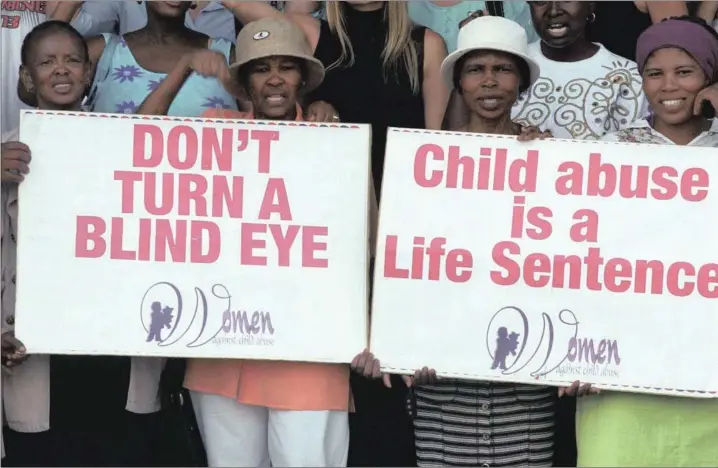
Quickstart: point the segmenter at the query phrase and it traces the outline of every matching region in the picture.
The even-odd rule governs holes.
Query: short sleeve
[[[247,113],[228,109],[215,108],[211,108],[202,113],[201,117],[206,118],[216,118],[239,119],[250,119],[253,117]]]
[[[99,1],[95,0],[84,2],[78,14],[71,23],[83,36],[89,37],[98,35],[104,33],[110,33],[114,32],[120,20],[120,2],[112,1]]]
[[[18,141],[19,139],[19,128],[15,129],[7,132],[1,135],[1,142],[4,143],[12,141]]]

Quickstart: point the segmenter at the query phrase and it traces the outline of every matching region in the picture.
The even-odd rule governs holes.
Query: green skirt
[[[613,392],[604,392],[600,394],[580,398],[577,407],[578,467],[601,467],[610,466],[633,467],[664,466],[679,467],[718,466],[718,399],[697,399]]]

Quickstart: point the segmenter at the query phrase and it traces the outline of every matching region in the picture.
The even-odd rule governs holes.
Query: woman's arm
[[[701,1],[697,14],[697,16],[703,19],[711,26],[716,18],[716,13],[718,13],[718,1]]]
[[[287,13],[292,13],[310,15],[318,9],[319,5],[319,1],[301,0],[292,0],[285,3],[283,11]]]
[[[202,76],[214,78],[231,94],[238,99],[242,93],[238,84],[232,80],[226,57],[221,53],[212,50],[202,49],[185,55],[155,90],[147,96],[139,108],[136,114],[145,115],[167,115],[173,101],[192,72]]]
[[[91,2],[62,2],[65,3],[84,3],[73,19],[71,24],[84,36],[94,36],[115,31],[119,24],[124,6],[124,2],[114,1],[93,1]]]
[[[190,75],[192,71],[189,58],[185,56],[178,62],[174,68],[154,91],[147,96],[139,108],[136,113],[140,115],[167,115],[169,108],[185,82]]]
[[[281,17],[283,14],[268,3],[269,2],[257,1],[225,0],[221,2],[224,7],[235,15],[236,18],[243,24],[247,24],[260,19],[270,17]]]
[[[666,18],[677,16],[685,16],[689,14],[686,2],[684,1],[634,1],[634,3],[641,12],[649,14],[653,23],[659,22]]]
[[[441,75],[441,65],[447,54],[447,49],[443,39],[437,34],[427,28],[425,32],[424,43],[424,57],[423,70],[424,76],[422,93],[424,102],[425,112],[425,126],[427,129],[440,130],[442,126],[442,122],[447,109],[447,104],[449,100],[449,89]]]
[[[47,1],[45,12],[48,19],[69,22],[73,20],[77,15],[84,2],[80,1]]]
[[[315,50],[319,38],[320,24],[319,20],[309,15],[302,13],[296,13],[288,12],[286,15],[265,2],[255,1],[224,0],[222,3],[225,8],[233,13],[242,24],[246,24],[263,18],[272,17],[286,17],[293,21],[303,29],[313,50]]]

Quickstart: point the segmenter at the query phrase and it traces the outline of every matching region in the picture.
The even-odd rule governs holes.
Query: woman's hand
[[[26,349],[23,343],[15,337],[13,331],[2,332],[2,365],[9,368],[19,365],[27,359]]]
[[[316,101],[309,105],[307,112],[307,121],[314,122],[330,122],[337,123],[341,121],[335,108],[329,103],[322,101]]]
[[[694,115],[702,115],[702,107],[704,102],[709,102],[718,114],[718,82],[712,85],[705,88],[699,92],[694,101]]]
[[[357,373],[367,378],[371,378],[375,379],[381,377],[384,384],[387,388],[392,388],[391,381],[391,374],[381,372],[380,367],[380,363],[368,349],[366,349],[354,358],[351,364],[351,369]],[[409,387],[411,377],[407,376],[403,376],[405,382]]]
[[[580,381],[576,381],[569,387],[559,387],[558,392],[559,398],[566,396],[573,396],[580,397],[593,394],[599,394],[601,389],[592,388],[591,384],[585,384],[581,385]]]
[[[23,181],[25,175],[29,173],[29,164],[31,160],[31,156],[30,149],[23,143],[15,141],[2,143],[1,150],[1,169],[2,175],[1,180],[5,183],[19,183]]]
[[[232,79],[231,73],[225,57],[223,54],[212,50],[204,49],[190,53],[187,57],[186,61],[188,69],[204,77],[216,78],[229,94],[238,99],[246,99],[244,91],[240,85]]]
[[[554,137],[550,131],[541,131],[538,127],[534,126],[529,126],[527,127],[521,127],[521,130],[517,138],[519,142],[520,141],[529,141],[537,139],[541,139],[540,140]]]
[[[408,387],[420,385],[431,385],[437,382],[440,378],[436,374],[435,370],[427,367],[423,367],[422,369],[415,372],[414,376],[403,376],[406,377],[404,381]]]
[[[367,378],[378,378],[382,376],[380,369],[380,363],[368,349],[365,349],[362,353],[358,354],[353,360],[351,364],[351,369],[355,372]]]
[[[465,19],[463,19],[459,24],[459,28],[463,28],[467,24],[477,18],[479,18],[483,16],[489,16],[490,14],[488,10],[479,10],[471,12]]]
[[[187,65],[189,69],[204,77],[213,77],[222,83],[227,83],[231,81],[231,76],[227,61],[224,55],[216,51],[206,49],[202,49],[191,53],[187,56]]]

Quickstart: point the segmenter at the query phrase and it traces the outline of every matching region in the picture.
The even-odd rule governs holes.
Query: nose
[[[269,77],[267,81],[267,84],[271,86],[280,86],[284,84],[284,80],[282,76],[278,71],[279,70],[272,70]]]
[[[665,92],[669,92],[674,91],[678,89],[678,85],[675,74],[671,73],[665,73],[661,82],[661,91]]]
[[[68,75],[69,71],[67,67],[64,63],[57,63],[57,64],[53,69],[53,71],[52,71],[54,75]]]
[[[554,1],[550,2],[549,3],[547,11],[549,17],[554,17],[558,16],[563,13],[563,11],[561,7],[560,2]]]
[[[487,71],[484,78],[482,85],[483,88],[492,89],[496,87],[498,85],[495,73],[492,71]]]

